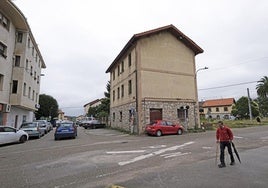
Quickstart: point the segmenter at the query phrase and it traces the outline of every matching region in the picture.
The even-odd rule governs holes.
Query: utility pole
[[[252,122],[252,114],[251,105],[251,101],[249,92],[249,88],[247,88],[248,99],[248,103],[249,111],[250,119]]]

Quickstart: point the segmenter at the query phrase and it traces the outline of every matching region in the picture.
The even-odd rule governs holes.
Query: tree
[[[259,97],[256,99],[255,100],[258,104],[259,105],[259,109],[261,116],[266,117],[268,116],[268,98]]]
[[[45,118],[49,118],[53,119],[54,117],[58,117],[58,104],[56,100],[51,96],[45,94],[41,94],[40,96],[39,94],[39,102],[40,108],[35,113],[36,119]]]
[[[91,115],[99,119],[104,117],[108,117],[109,116],[110,108],[110,82],[109,80],[106,86],[106,90],[108,91],[104,92],[105,98],[102,98],[101,100],[101,104],[95,107],[90,107],[87,114],[89,115],[87,116],[91,116]]]
[[[249,118],[249,113],[248,102],[248,98],[244,96],[240,98],[232,108],[232,115],[236,116],[236,117],[238,116],[242,118]],[[251,100],[250,103],[252,112],[252,116],[255,117],[259,116],[259,109],[258,104],[254,101]]]
[[[258,83],[256,87],[258,96],[260,97],[267,98],[268,96],[268,78],[267,76],[263,76],[265,77],[261,78],[261,80],[256,83]]]

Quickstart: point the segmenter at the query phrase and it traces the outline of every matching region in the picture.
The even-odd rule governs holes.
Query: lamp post
[[[199,118],[200,117],[199,112],[199,104],[198,95],[197,80],[197,74],[199,71],[208,69],[209,68],[205,66],[205,67],[197,69],[194,76],[195,77],[196,93],[196,102],[195,107],[196,109],[194,110],[195,118],[195,129],[197,129],[200,123]]]

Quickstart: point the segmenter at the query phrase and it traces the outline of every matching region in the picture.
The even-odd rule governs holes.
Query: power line
[[[256,83],[259,81],[252,81],[250,82],[246,82],[234,84],[222,86],[220,86],[208,88],[199,89],[200,91],[203,90],[207,90],[216,89],[230,87],[241,85],[244,85],[252,83]]]

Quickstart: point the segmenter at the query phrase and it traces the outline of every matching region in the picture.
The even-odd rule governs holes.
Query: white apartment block
[[[34,111],[38,110],[41,74],[41,69],[46,67],[45,63],[34,38],[27,20],[21,11],[9,0],[1,0],[0,3],[0,125],[7,125],[19,128],[20,124],[24,121],[32,121],[34,118]]]

